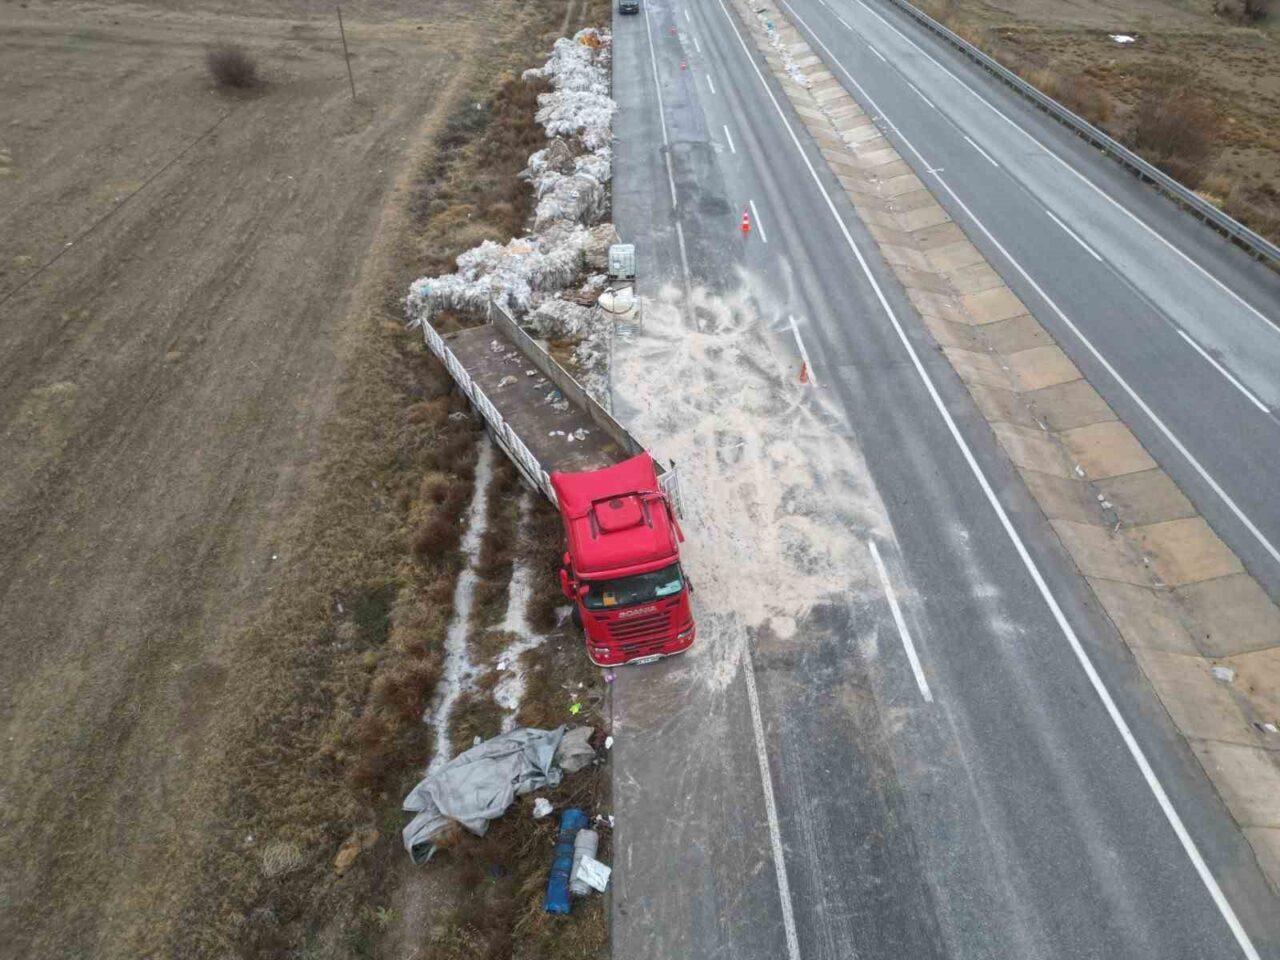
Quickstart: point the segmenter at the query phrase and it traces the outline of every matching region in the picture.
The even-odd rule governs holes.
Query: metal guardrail
[[[1162,193],[1247,250],[1256,258],[1269,260],[1274,265],[1280,265],[1280,248],[1233,218],[1108,135],[1057,102],[906,0],[888,0],[922,25],[967,56],[1066,127],[1152,185]]]

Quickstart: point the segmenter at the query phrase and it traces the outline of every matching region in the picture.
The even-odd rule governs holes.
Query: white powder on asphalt
[[[784,365],[774,337],[763,330],[762,317],[786,324],[786,309],[763,290],[753,295],[746,277],[738,293],[721,297],[697,287],[692,291],[695,321],[687,322],[674,286],[645,303],[643,328],[626,338],[620,335],[612,377],[617,398],[635,411],[628,426],[662,458],[675,460],[680,471],[687,537],[681,554],[693,584],[700,639],[685,659],[711,683],[721,686],[731,681],[749,633],[765,628],[785,640],[815,605],[880,589],[864,543],[870,534],[892,539],[886,514],[861,455],[841,418],[822,400],[821,391],[799,382],[799,368]]]

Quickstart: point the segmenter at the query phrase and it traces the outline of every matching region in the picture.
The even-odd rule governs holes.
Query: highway
[[[1280,460],[1280,276],[1249,258],[952,51],[888,3],[857,0],[784,0],[780,5],[844,84],[867,106],[873,103],[903,154],[1010,284],[1269,592],[1280,601],[1280,499],[1273,491]]]
[[[1280,958],[1280,909],[1237,829],[943,358],[730,9],[717,0],[644,0],[641,17],[614,17],[615,223],[637,249],[646,321],[614,344],[614,412],[681,464],[700,641],[688,657],[620,672],[613,686],[615,787],[613,950],[619,958],[1053,957]],[[1107,262],[1101,265],[1055,225],[1023,232],[1011,249],[1036,282],[1083,326],[1072,284],[1132,298],[1124,317],[1175,316],[1270,406],[1280,399],[1257,384],[1266,357],[1250,348],[1228,356],[1227,323],[1208,331],[1183,317],[1191,292],[1164,308],[1124,267],[1138,259],[1155,273],[1172,253],[1147,238],[1140,253],[1076,220],[1095,216],[1066,198],[1053,212]],[[938,159],[965,204],[996,196],[979,214],[1001,244],[1000,196],[1017,192],[1007,183],[972,189],[961,173],[976,157],[983,177],[1011,177],[1041,162],[968,131],[990,160],[936,116],[912,127],[875,90],[896,125],[921,151],[957,139],[969,153]],[[1181,403],[1142,393],[1172,430],[1192,430],[1174,411],[1219,400],[1220,374],[1197,354],[1165,357],[1165,341],[1134,336],[1135,355],[1107,361],[1142,366],[1141,349],[1179,366]],[[1259,530],[1280,518],[1231,486]],[[1205,269],[1251,269],[1206,242]],[[1268,277],[1233,288],[1266,307]],[[1260,438],[1276,428],[1273,415],[1252,407]],[[815,1],[795,9],[805,19],[837,14]],[[883,38],[885,60],[870,55],[893,86],[892,48]],[[920,110],[948,101],[918,82]],[[1186,286],[1212,301],[1213,295],[1182,266]],[[1006,274],[1018,293],[1044,312],[1017,277]],[[1139,195],[1141,214],[1169,218]],[[1217,470],[1213,444],[1194,451]],[[1107,188],[1137,190],[1106,172]],[[744,238],[738,226],[745,209],[753,228]]]

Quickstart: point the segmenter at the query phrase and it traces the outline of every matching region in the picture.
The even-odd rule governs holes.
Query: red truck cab
[[[574,604],[575,619],[584,629],[589,658],[598,666],[649,662],[689,649],[696,632],[689,599],[690,587],[679,560],[679,543],[684,539],[669,500],[659,486],[652,457],[643,453],[615,465],[598,470],[579,473],[552,473],[550,479],[557,496],[568,547],[560,574],[562,590]]]

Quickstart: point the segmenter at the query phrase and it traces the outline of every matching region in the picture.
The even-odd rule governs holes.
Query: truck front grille
[[[660,639],[669,632],[670,618],[668,613],[660,612],[625,620],[608,621],[607,625],[611,639],[621,643],[625,647],[630,646],[629,641],[638,641]]]

